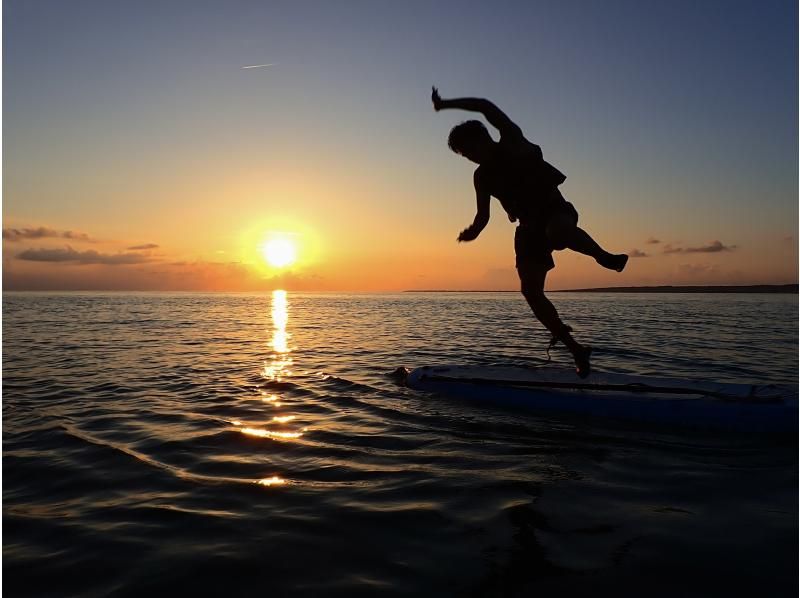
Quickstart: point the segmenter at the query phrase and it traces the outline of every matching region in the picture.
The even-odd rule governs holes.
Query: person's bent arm
[[[434,108],[437,111],[444,109],[458,109],[482,113],[490,124],[500,131],[501,135],[521,135],[521,129],[504,113],[494,104],[486,99],[478,98],[465,98],[443,99],[438,95],[438,90],[434,87],[432,93],[432,100]]]
[[[476,192],[477,206],[477,212],[472,224],[461,232],[458,237],[458,242],[471,241],[478,237],[478,236],[488,223],[490,215],[490,194],[481,188],[478,179],[477,172],[474,178]]]

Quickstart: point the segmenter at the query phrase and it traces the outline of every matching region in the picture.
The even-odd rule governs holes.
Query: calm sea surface
[[[578,596],[796,596],[798,565],[798,438],[721,435],[505,411],[399,388],[387,374],[398,367],[455,363],[529,365],[542,361],[548,338],[517,293],[357,295],[276,293],[268,294],[3,294],[3,588],[5,596]],[[552,294],[552,299],[577,336],[596,347],[593,362],[598,370],[728,381],[796,383],[798,375],[798,295]],[[569,368],[568,353],[557,349],[553,359]]]

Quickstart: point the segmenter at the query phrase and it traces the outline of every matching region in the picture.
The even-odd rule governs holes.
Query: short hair
[[[491,137],[482,122],[475,120],[471,120],[460,123],[451,129],[448,139],[448,145],[451,150],[459,154],[463,154],[463,150],[471,146],[474,146],[476,142],[480,141],[491,140]]]

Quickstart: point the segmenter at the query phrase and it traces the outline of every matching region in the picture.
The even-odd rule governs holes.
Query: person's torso
[[[561,196],[552,192],[567,178],[562,173],[544,160],[540,147],[521,137],[500,140],[497,145],[496,152],[492,159],[481,164],[478,169],[482,187],[499,201],[508,214],[522,223],[540,217],[543,212],[552,208],[553,198]]]

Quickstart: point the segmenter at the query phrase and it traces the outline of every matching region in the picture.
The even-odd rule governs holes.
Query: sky
[[[560,190],[581,214],[579,224],[609,251],[633,256],[622,274],[602,269],[592,258],[568,251],[554,253],[557,268],[548,275],[546,289],[673,284],[777,284],[798,282],[798,4],[792,0],[715,1],[565,0],[469,2],[357,1],[322,2],[5,0],[3,8],[3,289],[13,290],[398,291],[412,289],[517,289],[512,225],[493,199],[491,222],[476,241],[457,244],[456,237],[475,217],[474,165],[446,148],[449,129],[476,114],[431,109],[431,85],[445,97],[485,97],[497,104],[568,178]],[[279,268],[264,259],[263,245],[274,239],[288,240],[296,249],[297,261]]]

